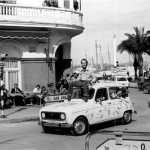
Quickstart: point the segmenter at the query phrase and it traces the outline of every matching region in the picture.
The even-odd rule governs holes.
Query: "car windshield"
[[[117,81],[127,81],[127,79],[123,77],[119,77],[118,79],[117,77]]]

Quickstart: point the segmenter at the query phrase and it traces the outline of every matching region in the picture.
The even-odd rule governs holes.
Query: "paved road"
[[[84,146],[85,136],[78,136],[76,137],[71,135],[64,132],[59,131],[52,133],[47,134],[43,133],[41,127],[36,123],[38,122],[28,122],[24,123],[20,123],[16,124],[11,123],[7,124],[0,124],[0,149],[3,150],[83,150]],[[103,128],[106,129],[116,130],[121,129],[127,130],[142,131],[150,131],[150,108],[148,108],[148,101],[150,101],[150,95],[143,94],[143,92],[140,92],[136,89],[131,89],[130,91],[130,95],[132,99],[135,104],[135,107],[138,112],[138,114],[134,117],[134,121],[131,124],[127,125],[121,125],[113,126],[113,124],[105,124],[102,126],[95,127],[94,130],[99,130]],[[96,136],[94,140],[93,147],[98,142],[103,140],[105,139],[101,136]]]

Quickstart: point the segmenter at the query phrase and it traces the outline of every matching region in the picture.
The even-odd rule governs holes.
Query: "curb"
[[[37,121],[39,120],[39,117],[37,116],[33,117],[27,117],[21,118],[7,119],[8,118],[2,119],[0,120],[0,124],[3,123],[20,123],[24,122]]]

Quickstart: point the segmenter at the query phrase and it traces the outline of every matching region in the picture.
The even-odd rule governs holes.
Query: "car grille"
[[[45,114],[45,119],[49,119],[52,120],[50,119],[55,120],[61,120],[60,116],[61,114],[62,113],[52,112],[44,112]]]

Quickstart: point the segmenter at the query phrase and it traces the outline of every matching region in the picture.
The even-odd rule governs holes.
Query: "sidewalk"
[[[41,107],[38,105],[34,105],[32,106],[19,106],[13,107],[9,109],[5,109],[4,112],[5,116],[7,117],[5,118],[0,118],[0,123],[16,123],[30,121],[38,121],[38,114]],[[1,114],[1,109],[0,112]]]

